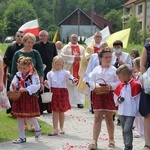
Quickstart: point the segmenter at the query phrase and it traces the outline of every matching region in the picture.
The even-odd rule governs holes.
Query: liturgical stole
[[[73,70],[73,76],[78,79],[79,79],[78,70],[79,72],[80,61],[75,60],[72,66]],[[80,50],[79,45],[75,46],[71,46],[72,54],[72,55],[79,56],[80,56]]]

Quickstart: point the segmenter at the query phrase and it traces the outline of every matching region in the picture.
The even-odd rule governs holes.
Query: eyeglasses
[[[23,36],[19,35],[16,36],[19,37],[23,38]]]
[[[111,56],[107,57],[106,55],[106,57],[102,57],[102,58],[107,59],[111,59],[113,57]]]
[[[97,38],[101,38],[101,36],[94,36]]]
[[[48,36],[46,35],[40,35],[38,36],[43,37]]]

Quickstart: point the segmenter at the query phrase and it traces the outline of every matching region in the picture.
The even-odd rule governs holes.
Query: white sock
[[[36,118],[28,118],[28,121],[35,127],[35,131],[39,131],[40,129],[40,127]]]
[[[17,118],[18,125],[18,129],[20,134],[20,138],[24,139],[25,138],[25,134],[24,123],[24,118]]]

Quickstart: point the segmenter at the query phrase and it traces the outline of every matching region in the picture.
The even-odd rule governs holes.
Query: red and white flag
[[[27,22],[21,26],[18,30],[18,31],[22,31],[25,33],[23,34],[30,33],[31,33],[35,35],[35,36],[39,36],[40,28],[39,27],[38,20],[36,19],[34,20],[30,20],[32,21]]]

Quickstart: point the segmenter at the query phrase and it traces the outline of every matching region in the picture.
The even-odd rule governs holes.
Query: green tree
[[[121,20],[122,15],[122,11],[120,10],[116,10],[114,9],[112,10],[103,17],[107,20],[108,20],[113,23],[114,31],[117,31],[122,29],[122,18]]]
[[[8,2],[4,1],[1,0],[0,3],[0,42],[3,42],[4,40],[6,29],[6,23],[4,21],[4,12],[7,7],[7,3]]]
[[[141,27],[140,24],[137,19],[136,16],[133,15],[130,19],[126,25],[126,28],[131,28],[130,38],[130,42],[132,42],[136,44],[140,44],[142,39],[142,38],[140,34]]]
[[[57,1],[54,0],[53,3],[53,19],[55,24],[57,24],[64,19],[67,15],[67,12],[66,14],[67,10],[67,5],[68,5],[66,0],[55,0]]]
[[[41,0],[27,0],[28,2],[28,3],[32,4],[33,7],[36,12],[39,23],[41,29],[44,29],[48,31],[50,30],[50,25],[55,23],[53,23],[52,12],[53,11],[52,4],[53,0],[42,0],[42,3]]]
[[[12,35],[16,34],[15,33],[21,25],[23,25],[25,22],[36,19],[37,17],[36,13],[31,4],[30,4],[25,0],[20,1],[16,0],[12,0],[14,1],[10,1],[9,7],[5,10],[4,15],[4,23],[8,26],[4,27],[6,28],[8,33],[7,34]]]

